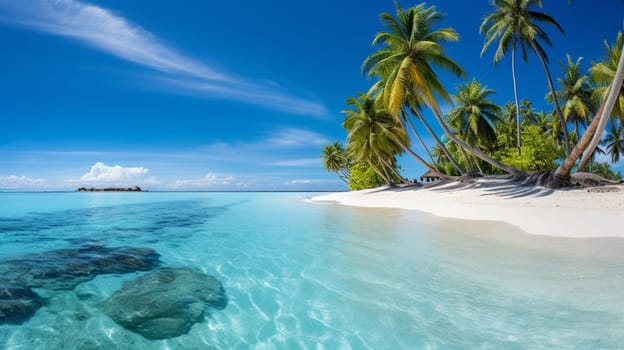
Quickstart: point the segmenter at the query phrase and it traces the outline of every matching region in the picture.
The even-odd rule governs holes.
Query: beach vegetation
[[[386,180],[381,176],[378,173],[375,169],[366,163],[357,163],[351,166],[349,170],[351,175],[349,179],[348,184],[349,189],[353,191],[358,190],[373,188],[386,184]]]
[[[591,172],[595,174],[603,177],[610,180],[617,181],[621,181],[624,179],[620,171],[615,172],[610,166],[607,162],[595,162],[592,166]]]
[[[439,69],[460,77],[465,77],[465,73],[458,63],[446,55],[443,44],[459,40],[459,36],[452,27],[434,28],[445,17],[432,6],[428,7],[423,3],[404,10],[396,1],[396,17],[386,12],[379,16],[386,30],[376,34],[372,44],[379,47],[378,51],[367,57],[363,64],[363,71],[379,80],[373,87],[372,91],[376,91],[387,110],[398,119],[401,106],[407,103],[427,105],[447,138],[459,145],[462,151],[466,151],[500,169],[508,173],[521,175],[517,169],[501,163],[457,137],[447,124],[441,112],[438,100],[451,102],[451,97],[441,82],[435,69]],[[453,157],[447,154],[451,163]],[[461,173],[465,172],[461,169],[457,169]]]
[[[337,174],[342,181],[348,184],[350,176],[350,166],[351,161],[347,154],[346,150],[340,142],[336,141],[331,144],[324,147],[322,151],[321,157],[323,160],[323,164],[325,168],[328,172],[333,172]]]
[[[343,122],[343,126],[347,131],[347,153],[355,162],[366,163],[372,168],[385,180],[387,184],[392,185],[396,183],[395,178],[398,178],[400,182],[408,182],[395,170],[396,156],[402,154],[403,150],[409,149],[410,140],[403,125],[386,110],[380,106],[370,95],[360,93],[357,98],[353,97],[349,98],[347,102],[350,108],[343,111],[346,116]]]
[[[445,16],[434,7],[423,3],[403,9],[395,0],[395,13],[380,13],[382,28],[371,41],[375,51],[364,59],[361,71],[374,82],[368,92],[348,99],[343,126],[348,133],[346,146],[342,147],[339,143],[327,146],[322,155],[326,169],[337,173],[352,188],[364,188],[364,185],[351,185],[355,165],[361,174],[374,172],[376,179],[390,185],[409,183],[400,173],[397,160],[405,151],[428,170],[445,177],[470,177],[480,174],[511,174],[515,180],[557,188],[570,185],[571,171],[594,170],[594,157],[602,150],[597,145],[602,144],[613,162],[619,161],[624,149],[624,65],[623,38],[620,32],[612,45],[605,41],[606,55],[587,70],[583,66],[583,57],[574,59],[568,54],[561,63],[561,76],[556,79],[558,90],[554,84],[545,47],[553,45],[545,29],[552,28],[563,33],[563,28],[552,16],[541,11],[542,0],[491,0],[493,12],[485,15],[479,29],[485,37],[481,55],[495,45],[494,65],[510,55],[514,90],[514,100],[498,107],[492,100],[495,92],[476,79],[460,84],[454,95],[450,94],[437,75],[441,73],[462,79],[467,75],[458,62],[446,54],[445,46],[459,40],[459,35],[452,27],[440,25]],[[549,86],[544,100],[553,104],[552,110],[536,110],[533,101],[518,98],[515,55],[521,54],[524,61],[528,61],[529,53],[534,53],[543,67]],[[422,135],[424,128],[435,144],[429,146]],[[422,157],[412,146],[412,137],[424,153]],[[431,115],[442,134],[432,128]],[[443,116],[441,106],[451,106]],[[359,181],[367,186],[379,181]],[[608,121],[612,125],[605,134]]]
[[[495,153],[495,157],[501,161],[522,170],[535,172],[540,171],[547,171],[555,169],[557,165],[556,161],[565,154],[557,144],[552,136],[548,131],[544,131],[537,125],[528,125],[522,128],[521,137],[521,146],[522,150],[519,154],[516,148],[503,147]]]
[[[517,142],[518,152],[521,152],[520,121],[520,106],[518,101],[517,80],[515,69],[515,62],[516,50],[520,49],[524,61],[528,62],[528,51],[533,51],[539,59],[544,69],[564,136],[567,150],[569,154],[569,142],[563,114],[560,107],[548,65],[549,60],[542,43],[553,46],[546,31],[540,27],[540,24],[546,24],[554,27],[564,34],[564,31],[560,24],[551,16],[543,12],[534,10],[542,7],[542,0],[492,0],[491,3],[495,8],[494,12],[486,15],[478,31],[486,36],[481,54],[482,57],[492,43],[498,42],[493,58],[495,66],[511,49],[512,78],[513,82],[516,112]]]

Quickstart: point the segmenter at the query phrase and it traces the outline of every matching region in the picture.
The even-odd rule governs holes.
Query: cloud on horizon
[[[104,8],[74,0],[32,0],[27,3],[9,0],[0,0],[0,10],[5,10],[0,16],[0,22],[6,23],[50,34],[74,38],[102,51],[153,70],[165,73],[168,77],[156,77],[155,80],[164,82],[170,92],[178,93],[181,86],[186,94],[202,97],[231,99],[285,112],[316,117],[326,117],[328,112],[325,106],[318,102],[295,96],[272,84],[259,84],[223,71],[218,71],[197,60],[180,53],[174,48],[168,46],[151,33]]]
[[[83,175],[77,180],[69,180],[68,182],[83,184],[102,186],[125,186],[123,187],[138,185],[157,184],[155,178],[148,175],[149,171],[147,168],[141,167],[123,167],[119,165],[109,166],[101,162],[96,162],[90,169],[88,172]]]
[[[40,189],[45,187],[48,185],[46,180],[42,178],[33,178],[22,175],[21,176],[15,175],[9,175],[7,176],[0,176],[0,189],[8,189],[12,190],[21,189]]]
[[[234,185],[237,187],[244,185],[243,183],[235,182],[236,178],[230,175],[219,175],[209,172],[202,178],[196,179],[192,179],[176,180],[171,187],[175,189],[211,189],[217,188],[230,187]]]

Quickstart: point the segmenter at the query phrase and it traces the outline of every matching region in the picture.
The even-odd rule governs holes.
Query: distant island
[[[139,192],[144,191],[146,190],[142,190],[139,186],[135,186],[131,188],[92,188],[94,187],[88,188],[82,187],[76,190],[78,192]]]

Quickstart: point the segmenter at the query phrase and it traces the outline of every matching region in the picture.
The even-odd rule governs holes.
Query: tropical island
[[[444,26],[442,12],[424,3],[405,9],[395,2],[396,14],[381,13],[382,29],[371,42],[377,50],[364,59],[361,71],[374,82],[368,92],[348,98],[343,127],[347,133],[345,146],[337,141],[324,147],[321,155],[326,170],[334,172],[354,191],[375,188],[380,189],[316,197],[350,205],[417,209],[438,215],[457,218],[505,221],[521,227],[530,233],[570,236],[594,236],[606,234],[580,222],[597,214],[605,228],[616,227],[621,220],[624,198],[621,173],[614,171],[608,163],[595,160],[598,155],[607,155],[614,164],[624,153],[624,58],[622,32],[614,33],[615,42],[604,41],[604,53],[587,53],[600,58],[584,70],[582,57],[567,56],[560,62],[561,72],[552,77],[546,48],[552,44],[546,29],[564,30],[554,17],[541,11],[542,1],[492,1],[493,12],[486,14],[478,30],[484,36],[481,57],[494,48],[493,65],[511,55],[510,83],[514,86],[514,100],[500,106],[490,99],[495,92],[483,82],[469,76],[455,59],[446,54],[445,45],[460,40],[454,28]],[[526,62],[530,54],[541,62],[548,90],[543,92],[551,109],[536,110],[532,101],[518,98],[516,61],[519,55]],[[425,177],[439,180],[425,186],[403,174],[397,158],[405,153],[411,156],[427,170]],[[439,75],[443,72],[465,80],[453,93],[440,82]],[[423,129],[434,144],[424,142]],[[433,125],[443,131],[442,136],[435,132]],[[596,186],[608,186],[602,189],[592,189]]]
[[[94,187],[88,188],[82,187],[77,189],[76,192],[142,192],[146,191],[142,189],[138,186],[133,186],[135,187],[123,188],[116,187],[114,188],[92,188]]]

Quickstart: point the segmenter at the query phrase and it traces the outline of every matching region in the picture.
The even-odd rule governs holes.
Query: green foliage
[[[504,163],[525,171],[542,171],[554,169],[557,165],[555,160],[563,156],[563,153],[549,132],[542,131],[540,127],[536,125],[524,126],[521,135],[522,144],[521,149],[521,155],[518,155],[518,151],[516,147],[504,147],[495,153],[494,157]],[[501,146],[505,146],[506,142],[501,139]]]
[[[322,151],[321,157],[323,160],[323,164],[325,168],[328,172],[333,172],[337,173],[342,181],[346,183],[348,182],[349,174],[349,167],[351,162],[343,146],[339,142],[335,141],[334,143],[325,146]]]
[[[350,167],[350,176],[348,184],[350,190],[358,190],[377,187],[385,184],[384,179],[378,175],[372,167],[365,163],[358,163]]]
[[[599,175],[609,180],[622,181],[623,179],[622,173],[618,171],[617,173],[610,167],[608,163],[604,162],[597,162],[592,165],[591,172],[597,175]]]

